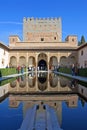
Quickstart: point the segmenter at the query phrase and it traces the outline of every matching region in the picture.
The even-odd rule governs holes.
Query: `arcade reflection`
[[[18,79],[10,83],[9,88],[9,92],[12,93],[22,93],[20,92],[25,93],[48,93],[53,92],[51,93],[55,92],[58,93],[62,92],[66,93],[64,92],[68,92],[72,93],[71,87],[70,89],[69,86],[68,82],[69,80],[63,77],[62,78],[57,76],[57,75],[53,73],[49,73],[49,74],[45,72],[43,73],[39,72],[41,73],[29,73],[28,76],[23,75],[19,77],[16,78]]]
[[[14,81],[9,84],[9,102],[10,107],[18,107],[18,106],[21,101],[24,101],[24,110],[35,104],[39,104],[39,105],[43,104],[47,104],[54,107],[57,111],[59,115],[62,113],[62,109],[61,108],[62,101],[65,101],[68,107],[77,107],[79,95],[82,102],[83,101],[84,103],[84,99],[87,99],[87,88],[79,84],[77,80],[70,80],[64,77],[59,76],[53,73],[47,73],[43,72],[45,73],[30,73],[26,76],[27,75],[22,75],[21,77],[17,77],[17,80]]]
[[[8,90],[10,94],[33,94],[31,95],[36,94],[37,96],[37,94],[41,95],[50,94],[55,94],[53,95],[60,94],[78,94],[84,98],[87,99],[87,87],[84,86],[80,84],[79,83],[77,80],[73,79],[70,80],[70,79],[60,76],[57,75],[53,73],[41,72],[37,73],[30,73],[27,75],[23,75],[19,77],[15,78],[17,79],[13,81],[8,84]]]

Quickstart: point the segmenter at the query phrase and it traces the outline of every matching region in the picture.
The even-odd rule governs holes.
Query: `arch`
[[[45,91],[47,88],[47,73],[38,73],[38,87],[40,91]]]
[[[38,59],[42,60],[41,59],[43,58],[44,60],[47,59],[47,55],[45,53],[41,53],[38,55]]]
[[[17,67],[17,58],[15,56],[11,56],[13,57],[10,57],[10,65],[8,66],[13,67]]]
[[[60,86],[62,87],[66,87],[68,83],[67,84],[67,79],[63,77],[61,77],[60,80]]]
[[[28,76],[28,86],[31,88],[35,87],[36,81],[36,77],[35,73],[29,73]]]
[[[28,66],[31,67],[35,67],[36,63],[35,62],[35,57],[31,56],[28,58]]]
[[[40,53],[38,56],[38,70],[47,70],[48,66],[47,68],[47,55],[43,53]]]
[[[76,63],[76,57],[74,56],[70,56],[72,57],[69,57],[70,67],[71,65]]]
[[[47,88],[47,83],[41,84],[39,82],[38,87],[38,89],[41,91],[45,91]]]
[[[49,78],[49,82],[51,87],[56,87],[58,83],[58,76],[53,73],[50,73]]]
[[[65,67],[68,65],[67,61],[67,57],[63,56],[61,57],[60,58],[60,64],[59,62],[60,66]]]
[[[38,73],[38,82],[42,83],[42,84],[47,81],[47,73],[42,73],[44,72],[40,73],[42,72]]]
[[[13,89],[14,88],[17,86],[17,81],[12,81],[11,83],[10,81],[10,85]]]
[[[42,61],[41,59],[38,63],[39,70],[46,70],[47,69],[47,65],[46,61],[42,59]]]
[[[26,66],[26,58],[23,56],[22,55],[19,59],[19,63],[21,67],[22,65],[25,66]]]
[[[35,78],[29,78],[28,81],[28,86],[31,88],[35,87]]]
[[[50,69],[52,70],[58,67],[58,61],[56,56],[52,56],[51,58],[50,56],[49,68]]]
[[[20,79],[19,86],[22,88],[26,87],[26,79],[24,75],[20,76]]]

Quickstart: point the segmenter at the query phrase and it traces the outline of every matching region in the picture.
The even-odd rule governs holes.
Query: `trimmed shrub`
[[[16,78],[12,78],[10,79],[4,80],[0,82],[0,86],[4,85],[12,81],[16,80]]]
[[[70,74],[71,74],[71,68],[64,67],[60,67],[62,68],[59,68],[59,72]]]
[[[15,74],[17,73],[16,68],[2,68],[4,69],[0,69],[0,77],[8,75]]]
[[[87,77],[87,68],[80,68],[79,70],[79,74],[78,75],[80,76]]]
[[[76,75],[80,76],[87,77],[87,68],[79,68],[78,70],[78,74]],[[71,74],[71,68],[64,67],[64,69],[62,66],[60,69],[59,67],[59,72],[70,74]]]

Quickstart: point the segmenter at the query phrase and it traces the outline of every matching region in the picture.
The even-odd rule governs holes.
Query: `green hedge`
[[[78,76],[80,76],[87,77],[87,68],[82,68],[78,69]],[[59,67],[59,72],[70,74],[71,74],[71,68],[64,67],[64,69],[62,66],[60,69]]]
[[[87,68],[82,68],[80,69],[79,70],[79,76],[87,77]]]
[[[16,74],[17,73],[16,68],[2,68],[4,69],[0,69],[0,77],[12,74]]]
[[[16,80],[16,78],[10,78],[12,79],[8,79],[6,80],[0,81],[0,86],[4,85],[12,81]]]
[[[71,69],[66,67],[63,68],[62,66],[60,69],[59,67],[59,72],[70,74],[71,74]]]

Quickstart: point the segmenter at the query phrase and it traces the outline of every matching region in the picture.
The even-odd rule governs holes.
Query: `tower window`
[[[87,67],[87,61],[84,61],[84,65],[86,69]]]
[[[13,37],[12,42],[15,42],[15,39]]]
[[[44,41],[44,38],[41,38],[41,41]]]
[[[83,54],[83,49],[81,52],[81,57]]]
[[[4,56],[6,52],[5,51],[4,49]]]
[[[54,40],[56,40],[56,37],[54,37]]]
[[[4,66],[4,59],[2,59],[2,63]]]
[[[72,40],[74,43],[74,38]]]

